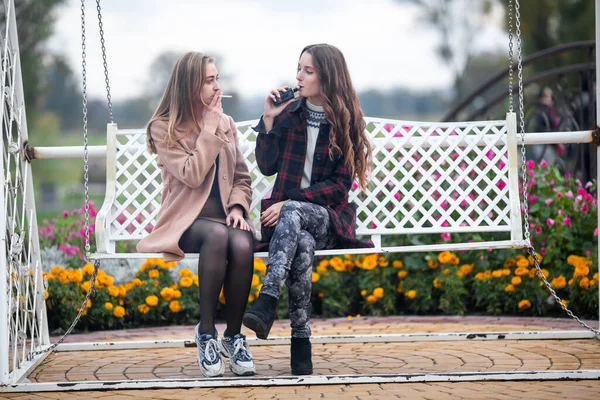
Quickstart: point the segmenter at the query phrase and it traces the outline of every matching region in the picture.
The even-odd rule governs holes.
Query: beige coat
[[[196,130],[190,131],[175,145],[167,145],[167,122],[157,121],[152,123],[150,132],[158,153],[158,165],[161,170],[163,186],[161,205],[156,225],[151,233],[137,244],[138,252],[162,252],[165,261],[178,261],[184,257],[184,252],[179,248],[178,243],[182,235],[193,223],[202,209],[210,193],[215,177],[215,159],[219,156],[218,174],[220,195],[226,215],[234,205],[240,205],[244,211],[244,217],[248,218],[252,195],[250,175],[242,153],[239,147],[236,127],[232,118],[223,114],[216,132],[211,132],[202,126],[200,132]],[[176,131],[179,137],[183,131]]]

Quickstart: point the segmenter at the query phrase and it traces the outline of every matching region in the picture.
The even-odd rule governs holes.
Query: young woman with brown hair
[[[266,339],[275,318],[275,310],[283,283],[287,283],[292,334],[291,345],[291,371],[297,375],[312,374],[312,368],[309,319],[311,310],[311,280],[315,249],[373,247],[372,243],[358,240],[355,235],[356,208],[347,198],[355,178],[364,189],[371,156],[371,147],[365,132],[365,123],[343,54],[336,47],[326,44],[305,46],[300,55],[297,75],[299,99],[293,99],[277,107],[272,103],[287,87],[272,90],[264,104],[264,115],[254,129],[258,132],[256,152],[257,164],[264,175],[277,175],[271,196],[261,201],[262,243],[257,246],[257,251],[269,247],[268,267],[261,291],[251,310],[247,311],[243,320],[244,325],[256,332],[257,338]]]

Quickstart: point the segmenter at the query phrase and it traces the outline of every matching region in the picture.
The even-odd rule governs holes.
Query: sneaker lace
[[[219,346],[218,342],[214,339],[210,339],[205,345],[204,351],[204,355],[205,359],[208,362],[212,364],[213,363],[217,360],[219,352]]]
[[[234,342],[234,351],[232,357],[234,357],[239,354],[238,358],[242,361],[251,361],[252,359],[252,355],[248,348],[248,345],[244,337],[238,337]]]

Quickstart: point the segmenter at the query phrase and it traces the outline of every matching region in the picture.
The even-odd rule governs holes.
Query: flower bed
[[[522,251],[490,249],[486,251],[398,254],[383,257],[375,255],[318,258],[313,275],[313,313],[318,317],[412,314],[463,314],[565,316],[559,306],[555,304],[537,274],[533,259]],[[596,183],[583,184],[571,176],[562,176],[557,169],[546,164],[535,165],[529,160],[526,170],[530,177],[527,198],[531,214],[529,221],[533,242],[541,262],[542,272],[568,307],[580,317],[595,318],[598,314],[597,217]],[[192,324],[197,322],[199,310],[198,278],[194,271],[159,259],[148,259],[129,281],[116,283],[113,277],[101,270],[96,279],[96,294],[87,305],[78,329],[85,330],[168,324]],[[69,259],[65,266],[55,266],[46,273],[48,317],[51,329],[66,329],[74,318],[89,287],[93,265],[84,263],[82,254],[84,231],[82,227],[82,210],[76,210],[49,221],[44,221],[40,228],[41,245],[47,247],[57,246]],[[444,234],[435,236],[412,235],[410,240],[425,243],[490,239],[495,235]],[[262,260],[257,259],[249,299],[250,305],[259,293],[266,267]],[[284,292],[277,315],[286,318],[287,300]],[[225,299],[221,292],[218,317],[223,318]],[[95,216],[93,205],[90,213]]]

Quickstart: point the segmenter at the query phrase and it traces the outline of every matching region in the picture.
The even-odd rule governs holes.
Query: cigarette
[[[232,98],[232,95],[222,95],[219,97],[226,98]]]

